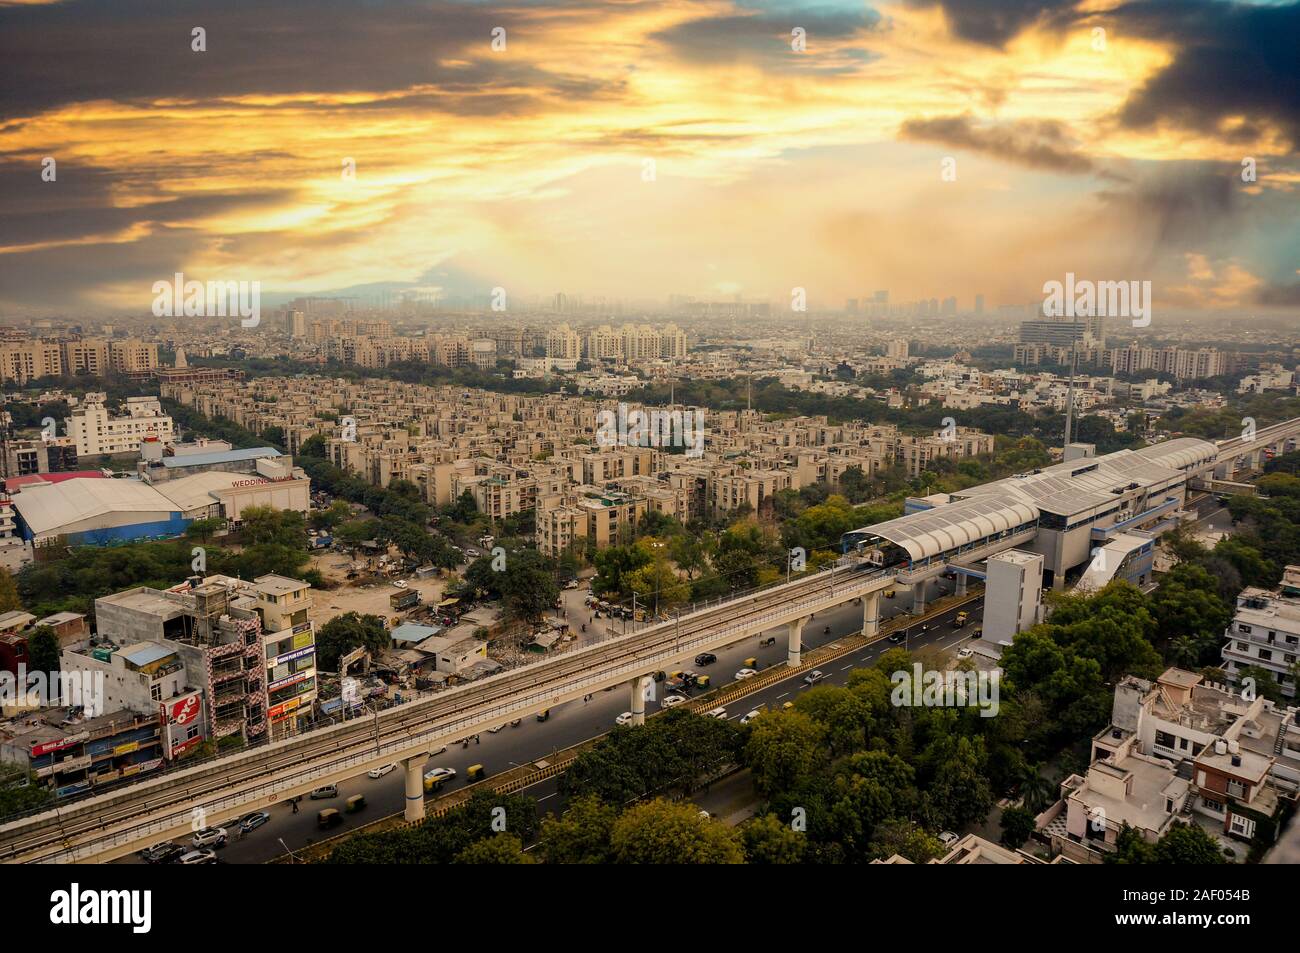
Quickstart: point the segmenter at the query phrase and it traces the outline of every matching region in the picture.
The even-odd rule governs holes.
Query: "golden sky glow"
[[[908,3],[832,4],[804,14],[713,0],[508,7],[438,4],[429,23],[473,17],[463,33],[408,56],[397,79],[375,84],[359,66],[355,88],[335,74],[317,87],[258,82],[259,62],[228,55],[255,22],[211,20],[205,53],[190,53],[188,28],[172,29],[178,70],[202,60],[202,73],[149,89],[113,79],[57,102],[16,91],[0,124],[0,158],[25,174],[21,206],[32,218],[0,232],[0,275],[46,276],[56,266],[74,269],[65,291],[82,304],[147,309],[151,281],[183,270],[189,277],[260,280],[264,289],[307,294],[389,281],[456,293],[502,286],[520,295],[565,292],[647,300],[678,293],[782,299],[803,285],[814,307],[839,307],[845,298],[888,287],[895,299],[984,293],[991,304],[1032,301],[1044,280],[1070,272],[1152,280],[1171,303],[1229,308],[1247,306],[1264,285],[1294,272],[1295,237],[1279,232],[1298,177],[1287,129],[1267,117],[1225,116],[1217,128],[1127,122],[1124,106],[1177,62],[1178,39],[1136,35],[1112,24],[1099,51],[1092,28],[1106,24],[1110,4],[1081,4],[1070,23],[1033,23],[997,47],[956,36],[944,7]],[[1231,194],[1209,207],[1178,208],[1179,189],[1198,190],[1216,176]],[[335,39],[386,56],[384,34],[369,20]],[[286,29],[284,54],[312,75],[332,49],[302,50]],[[1245,155],[1259,162],[1259,182],[1242,184],[1236,171]],[[789,28],[807,22],[807,51],[790,50]],[[41,289],[24,287],[0,304],[42,301]],[[48,155],[58,162],[58,181],[40,182],[40,163]],[[507,28],[507,50],[492,51],[489,25]],[[385,3],[351,5],[372,19],[389,16]],[[124,266],[78,270],[99,253]],[[956,181],[940,177],[943,158],[956,158]],[[836,14],[834,31],[816,30],[826,9]],[[93,170],[95,186],[82,195],[72,189]]]

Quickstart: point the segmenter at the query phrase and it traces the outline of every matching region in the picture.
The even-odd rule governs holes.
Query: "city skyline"
[[[1297,112],[1284,90],[1294,84],[1297,5],[1195,2],[1196,18],[1162,5],[904,3],[789,5],[690,2],[496,7],[455,3],[385,2],[304,6],[287,0],[247,10],[174,3],[161,16],[146,2],[0,4],[0,53],[11,69],[0,105],[0,307],[5,314],[147,312],[153,283],[181,272],[202,280],[258,280],[270,298],[363,290],[471,298],[502,287],[513,302],[562,294],[658,301],[675,294],[781,302],[801,287],[815,312],[889,287],[892,301],[984,294],[986,310],[1035,300],[1043,283],[1065,277],[1151,281],[1156,309],[1261,311],[1296,306]]]

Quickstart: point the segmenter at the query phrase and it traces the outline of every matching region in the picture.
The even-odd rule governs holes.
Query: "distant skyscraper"
[[[975,297],[974,310],[976,314],[984,314],[984,294],[977,294]]]

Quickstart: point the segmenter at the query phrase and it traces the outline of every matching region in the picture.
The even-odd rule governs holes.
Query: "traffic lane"
[[[219,855],[230,863],[262,863],[284,854],[283,842],[293,851],[365,825],[376,819],[405,810],[404,769],[400,766],[378,780],[362,775],[339,784],[339,797],[314,801],[303,798],[298,815],[285,802],[263,806],[272,819],[242,839],[237,839],[235,822],[226,825],[232,839]],[[463,784],[468,766],[481,763],[490,777],[606,733],[621,713],[630,709],[630,687],[594,693],[587,702],[580,700],[552,707],[548,721],[538,723],[533,715],[523,719],[518,727],[506,727],[496,734],[484,729],[466,746],[450,743],[445,753],[430,758],[424,770],[439,766],[454,768],[458,775],[442,789],[445,794]],[[714,652],[718,660],[707,666],[686,665],[712,677],[712,688],[728,684],[747,658],[756,657],[760,670],[785,662],[788,652],[785,626],[748,637]],[[860,631],[862,608],[850,602],[819,614],[815,624],[805,625],[802,642],[805,650],[816,648]],[[317,812],[330,806],[340,810],[352,794],[365,794],[368,806],[356,814],[344,814],[343,824],[327,832],[317,829]],[[888,618],[908,611],[907,599],[881,611]],[[657,711],[664,694],[656,684],[655,697],[647,702],[647,713]],[[759,647],[760,640],[775,636],[777,641],[771,646]],[[900,600],[881,600],[883,606]],[[945,613],[949,620],[956,610]]]
[[[960,644],[974,637],[974,630],[982,625],[982,596],[978,605],[970,604],[949,609],[928,623],[928,631],[912,636],[908,647],[914,651],[936,647],[942,650],[955,651]],[[726,706],[728,720],[737,720],[749,712],[764,706],[769,710],[779,709],[785,702],[795,700],[800,693],[812,687],[803,681],[807,673],[795,673]],[[870,667],[884,652],[902,645],[889,642],[886,638],[853,651],[827,664],[823,670],[828,677],[817,684],[845,686],[852,669]],[[567,800],[560,794],[558,778],[549,778],[523,790],[537,801],[541,814],[561,814],[567,807]],[[845,618],[839,618],[839,625],[832,625],[833,635],[820,640],[827,645],[839,638],[858,633],[859,629],[845,630]],[[966,626],[958,629],[952,627],[957,612],[966,610],[970,617]]]

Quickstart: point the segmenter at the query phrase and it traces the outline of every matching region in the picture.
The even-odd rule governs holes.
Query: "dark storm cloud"
[[[1094,170],[1093,161],[1076,150],[1065,128],[1059,123],[1052,120],[1003,122],[990,125],[978,125],[968,116],[953,116],[922,120],[907,120],[900,128],[900,137],[911,140],[936,142],[956,148],[964,148],[1030,167],[1071,173],[1084,173]]]
[[[1207,0],[1155,0],[1124,5],[1105,17],[1116,20],[1123,32],[1175,44],[1174,60],[1132,95],[1120,112],[1120,121],[1129,128],[1146,129],[1165,124],[1235,138],[1223,122],[1243,116],[1246,121],[1236,132],[1235,139],[1251,139],[1265,127],[1274,127],[1288,139],[1292,150],[1300,146],[1300,3],[1277,6],[1214,2]]]
[[[936,0],[909,0],[913,7],[941,7],[950,30],[956,36],[975,43],[998,48],[1024,30],[1035,25],[1049,24],[1064,25],[1076,19],[1073,9],[1080,0]]]
[[[79,244],[28,252],[19,252],[0,255],[0,304],[49,307],[52,299],[57,299],[59,307],[83,307],[107,310],[95,306],[93,292],[106,286],[135,283],[139,285],[138,306],[129,309],[147,313],[153,300],[152,283],[159,280],[169,280],[189,256],[208,247],[211,239],[184,229],[160,229],[150,236],[128,243]]]
[[[826,61],[814,55],[819,41],[843,41],[877,29],[881,22],[880,14],[869,8],[836,9],[827,6],[800,10],[767,10],[746,14],[697,18],[676,24],[650,36],[668,47],[677,58],[697,64],[755,61],[766,67],[785,70],[810,70],[822,73],[851,71],[856,66],[874,59],[876,54],[864,49],[835,50],[835,56],[849,62]],[[796,26],[806,30],[807,55],[791,51],[792,31]]]
[[[0,7],[0,119],[29,116],[68,104],[103,99],[126,102],[172,98],[205,101],[251,94],[315,94],[400,91],[423,83],[453,92],[527,89],[533,98],[586,96],[595,92],[589,84],[564,78],[490,51],[492,27],[508,23],[520,25],[507,33],[508,44],[527,44],[527,21],[482,6],[423,0],[387,0],[368,4],[354,0],[263,0],[217,4],[188,0],[73,0],[53,5]],[[447,104],[462,112],[477,107],[487,115],[500,106],[518,112],[523,96],[517,93],[502,99],[484,96]],[[191,51],[191,30],[198,25],[206,30],[206,52]],[[439,59],[469,59],[467,64],[439,64]]]
[[[108,236],[136,225],[179,225],[193,219],[241,209],[277,206],[293,195],[290,190],[252,188],[238,193],[222,194],[207,193],[129,206],[114,206],[111,190],[132,175],[107,169],[64,162],[56,165],[57,181],[43,182],[39,162],[0,159],[0,247],[73,240],[89,236]]]
[[[1265,286],[1257,295],[1256,302],[1262,306],[1300,308],[1300,282],[1295,282],[1288,284],[1276,284]]]
[[[1246,195],[1242,190],[1237,168],[1210,162],[1159,163],[1138,171],[1129,187],[1099,193],[1106,219],[1123,224],[1134,234],[1144,234],[1150,236],[1153,253],[1203,252],[1232,248],[1246,222]],[[1255,206],[1250,221],[1257,225],[1263,224],[1259,216],[1268,214]]]

